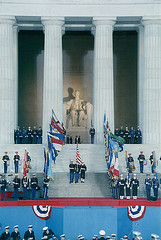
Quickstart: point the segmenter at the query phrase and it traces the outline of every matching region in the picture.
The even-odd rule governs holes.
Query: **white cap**
[[[102,236],[106,235],[105,234],[105,231],[104,230],[100,230],[99,234]]]
[[[134,231],[133,234],[137,236],[141,235],[141,233],[137,231]]]
[[[9,226],[6,226],[5,229],[9,229]]]
[[[59,237],[65,237],[65,234],[63,234]]]
[[[18,228],[20,226],[16,225],[12,228]]]
[[[44,227],[43,229],[45,232],[48,228],[49,227]]]
[[[32,228],[34,226],[30,225],[29,224],[28,228]]]

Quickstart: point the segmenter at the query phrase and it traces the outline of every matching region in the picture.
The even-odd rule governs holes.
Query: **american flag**
[[[76,164],[77,162],[80,166],[82,163],[82,162],[79,151],[78,144],[77,142],[76,156]]]

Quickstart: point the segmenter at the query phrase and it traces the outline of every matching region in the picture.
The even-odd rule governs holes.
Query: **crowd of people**
[[[87,168],[84,162],[80,163],[82,164],[74,163],[73,160],[71,160],[69,165],[70,175],[70,183],[73,183],[75,179],[75,183],[79,183],[78,182],[80,178],[81,183],[84,183],[85,181],[85,173],[87,170]]]
[[[134,129],[134,127],[131,127],[129,131],[129,129],[127,126],[124,131],[123,126],[121,126],[120,129],[116,128],[114,134],[115,132],[115,135],[120,137],[124,139],[125,140],[125,144],[141,144],[142,142],[142,134],[140,129],[138,125],[137,130]]]
[[[24,126],[21,130],[19,126],[18,126],[16,130],[14,132],[14,136],[15,144],[42,144],[42,128],[40,127],[37,129],[35,125],[32,130],[31,127],[28,127],[26,131],[26,129]]]

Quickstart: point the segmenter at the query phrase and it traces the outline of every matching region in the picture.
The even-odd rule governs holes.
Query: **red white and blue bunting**
[[[129,206],[128,208],[127,206],[128,216],[131,221],[137,221],[143,218],[146,210],[146,207],[144,206]]]
[[[52,207],[50,206],[43,206],[39,205],[41,206],[32,206],[33,211],[37,217],[41,218],[42,219],[46,220],[50,218],[51,212]]]

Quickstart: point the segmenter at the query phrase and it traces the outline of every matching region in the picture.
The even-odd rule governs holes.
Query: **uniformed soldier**
[[[87,170],[87,168],[84,162],[82,160],[81,169],[80,167],[81,175],[81,183],[84,183],[85,181],[85,173]]]
[[[140,238],[141,233],[137,231],[135,231],[133,232],[134,236],[134,240],[139,240]]]
[[[129,129],[130,142],[132,144],[134,144],[135,134],[135,130],[132,126],[130,130]]]
[[[112,195],[114,199],[118,199],[118,194],[119,196],[118,189],[118,179],[115,177],[113,177],[111,181],[112,191]]]
[[[159,239],[159,235],[155,234],[151,234],[151,236],[152,240],[158,240]]]
[[[27,171],[28,173],[31,168],[31,158],[29,154],[29,152],[27,152],[27,165],[28,169]]]
[[[25,233],[24,236],[24,240],[30,240],[28,239],[35,240],[34,230],[33,232],[32,228],[32,225],[30,225],[29,224],[28,229]]]
[[[42,144],[42,128],[40,126],[38,130],[37,130],[38,144]]]
[[[110,236],[106,236],[106,240],[111,240]]]
[[[50,179],[49,176],[46,175],[43,181],[43,186],[44,190],[43,195],[44,198],[48,198],[48,191],[49,183]]]
[[[140,173],[143,173],[143,169],[144,165],[145,157],[142,150],[141,152],[140,150],[140,155],[138,157],[139,162],[140,166]]]
[[[61,240],[65,240],[65,234],[61,234],[63,235],[60,235]]]
[[[119,194],[119,198],[122,200],[124,197],[125,183],[125,179],[124,181],[123,176],[121,173],[120,178],[119,180],[118,178],[118,182]]]
[[[154,196],[155,196],[157,201],[158,198],[158,194],[159,182],[158,178],[156,176],[156,174],[152,180],[152,184]]]
[[[129,173],[132,173],[135,169],[133,156],[132,158],[131,153],[127,154],[129,155],[128,159],[126,160],[128,160],[129,168]]]
[[[26,200],[27,198],[27,191],[29,187],[29,179],[27,179],[27,176],[23,176],[22,180],[23,194],[23,199]]]
[[[152,184],[152,181],[149,174],[147,174],[147,176],[145,180],[146,189],[147,199],[148,200],[150,200],[150,196]]]
[[[78,183],[79,178],[79,174],[81,166],[80,164],[76,163],[75,166],[75,170],[74,168],[75,174],[75,183]]]
[[[15,174],[15,178],[13,179],[14,191],[14,199],[18,199],[18,195],[20,187],[20,178],[18,178],[18,174]]]
[[[119,136],[124,139],[125,138],[124,129],[123,131],[123,127],[122,125],[119,131]]]
[[[14,240],[21,240],[20,233],[18,231],[18,225],[15,225],[14,228],[14,230],[11,234],[11,239]]]
[[[156,167],[156,165],[155,160],[156,162],[155,155],[155,151],[153,151],[152,154],[151,154],[149,159],[151,163],[151,167],[152,173],[155,173]]]
[[[111,234],[112,240],[116,240],[116,234]]]
[[[18,168],[20,161],[20,154],[19,156],[18,151],[14,152],[16,153],[14,156],[14,161],[15,169],[15,173],[18,173]]]
[[[126,195],[127,200],[129,200],[131,195],[131,178],[130,180],[129,175],[127,175],[127,177],[125,179]]]
[[[1,239],[6,240],[10,240],[9,226],[6,226],[5,228],[5,232],[2,233],[1,238]]]
[[[71,160],[69,165],[70,173],[70,183],[73,183],[74,178],[75,164],[74,165],[73,160]]]
[[[119,136],[119,129],[117,127],[115,130],[115,135],[118,136]]]
[[[5,194],[7,182],[4,177],[4,176],[3,174],[0,182],[1,194],[1,200],[2,202],[5,198]]]
[[[136,200],[137,198],[139,186],[139,180],[137,178],[135,172],[134,175],[132,179],[131,180],[132,195],[133,199]]]
[[[136,139],[136,143],[139,144],[141,144],[142,140],[142,134],[140,129],[138,125],[135,135]]]
[[[22,144],[25,144],[26,142],[26,132],[27,134],[25,127],[23,127],[22,132]]]
[[[32,132],[31,127],[28,127],[27,134],[28,140],[28,144],[31,144],[32,142]]]
[[[127,126],[125,129],[124,135],[125,135],[124,139],[125,137],[125,144],[129,144],[130,135],[129,134],[129,130]]]
[[[94,142],[95,130],[93,126],[94,125],[92,125],[89,131],[89,133],[91,137],[91,144],[94,144]]]
[[[21,132],[20,128],[19,127],[18,125],[16,132],[15,131],[16,140],[16,144],[20,144]]]
[[[33,144],[37,144],[37,131],[36,126],[34,126],[32,134],[33,138]]]
[[[7,156],[7,152],[5,152],[5,154],[2,159],[4,163],[4,173],[7,173],[7,169],[9,165],[9,159],[10,161],[8,154]]]
[[[31,184],[32,196],[32,200],[35,200],[36,196],[36,191],[38,187],[38,179],[37,179],[35,174],[34,173],[31,179]]]
[[[50,229],[47,228],[49,227],[44,227],[43,229],[44,233],[43,231],[43,237],[47,237],[44,239],[49,239],[47,240],[52,239],[56,236],[55,235],[54,232]]]
[[[97,239],[99,240],[105,240],[104,235],[105,237],[105,231],[104,230],[100,230],[99,233],[100,234],[100,238]]]

